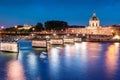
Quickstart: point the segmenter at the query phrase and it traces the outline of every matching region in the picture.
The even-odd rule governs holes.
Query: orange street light
[[[114,37],[115,33],[113,29],[111,32]]]
[[[33,26],[32,31],[32,35],[34,33],[35,29]]]
[[[17,36],[17,30],[18,26],[16,25],[14,26],[15,30],[16,38]]]
[[[32,28],[32,31],[36,30],[34,29],[36,28]]]
[[[4,28],[4,26],[1,26],[1,39],[3,42],[3,32],[2,32]]]
[[[115,30],[110,31],[113,33],[114,31]]]

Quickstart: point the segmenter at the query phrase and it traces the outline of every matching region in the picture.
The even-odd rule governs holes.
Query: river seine
[[[34,48],[31,50],[23,50],[19,51],[19,53],[0,52],[0,80],[120,80],[120,43],[109,43],[91,42],[83,42],[79,43],[69,44],[64,44],[64,46],[59,46],[61,45],[52,46],[54,45],[49,46],[47,51],[43,51],[43,49],[38,48]],[[48,54],[46,57],[46,53]]]

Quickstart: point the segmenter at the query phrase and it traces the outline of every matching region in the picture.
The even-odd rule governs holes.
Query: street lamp
[[[16,30],[18,26],[17,25],[13,26],[15,27]]]
[[[4,29],[4,26],[1,26],[1,29]]]
[[[114,37],[115,33],[113,29],[111,32]]]
[[[77,37],[80,35],[76,34]]]
[[[31,35],[34,36],[34,34],[35,28],[33,26]]]
[[[55,32],[53,35],[54,36],[56,36]]]
[[[33,27],[32,30],[33,31],[36,29]]]
[[[4,26],[1,26],[1,39],[3,42],[3,32]]]
[[[67,36],[70,36],[70,34],[67,34]]]
[[[32,31],[34,34],[35,29],[33,26]]]
[[[15,30],[16,38],[17,36],[17,30],[18,26],[16,25],[14,26]]]

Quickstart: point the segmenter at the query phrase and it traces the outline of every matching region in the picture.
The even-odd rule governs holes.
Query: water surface
[[[31,50],[23,50],[19,51],[19,54],[13,53],[0,52],[0,80],[120,80],[120,43],[100,43],[82,42],[80,43],[70,44],[66,44],[63,46],[49,46],[47,51],[45,52],[49,54],[48,55],[46,58],[42,58],[40,57],[40,53],[43,52],[42,50],[38,48],[34,48]]]

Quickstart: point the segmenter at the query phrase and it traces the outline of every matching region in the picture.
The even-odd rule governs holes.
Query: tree
[[[11,28],[6,28],[5,31],[11,31],[9,32],[15,31],[15,28],[13,27],[9,27]]]
[[[45,26],[46,30],[58,30],[56,31],[61,30],[65,30],[68,26],[67,22],[61,21],[47,21],[46,23],[45,21]]]
[[[35,26],[35,31],[41,31],[45,28],[43,28],[43,24],[41,23],[37,23]]]

